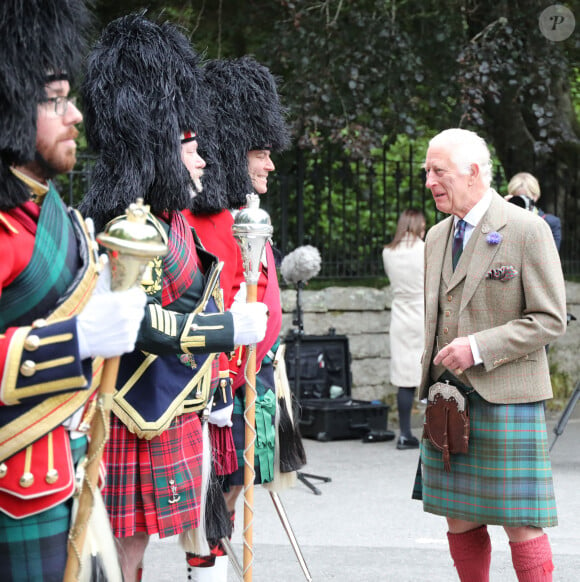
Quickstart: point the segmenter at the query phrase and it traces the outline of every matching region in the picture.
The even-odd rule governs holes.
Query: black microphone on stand
[[[284,257],[280,267],[280,271],[286,283],[296,285],[297,293],[293,324],[297,328],[293,330],[294,352],[294,392],[299,407],[301,398],[301,364],[300,359],[301,339],[304,334],[301,292],[308,281],[320,272],[321,264],[321,257],[318,249],[310,245],[305,245],[299,247]],[[323,482],[330,482],[331,478],[297,471],[297,478],[317,495],[321,494],[320,490],[307,480],[309,479],[317,479]]]

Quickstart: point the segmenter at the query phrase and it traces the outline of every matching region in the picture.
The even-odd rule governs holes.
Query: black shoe
[[[412,436],[410,437],[406,437],[400,436],[395,447],[399,450],[415,449],[419,448],[419,441],[416,437]]]

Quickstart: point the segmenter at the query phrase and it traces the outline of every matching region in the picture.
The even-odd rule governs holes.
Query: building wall
[[[390,356],[388,331],[389,327],[392,295],[389,286],[381,289],[362,287],[331,287],[318,291],[301,291],[304,333],[308,335],[326,335],[331,328],[338,334],[347,336],[349,340],[353,389],[352,394],[354,398],[365,400],[386,399],[389,394],[394,394],[396,389],[389,381]],[[579,319],[570,324],[565,335],[550,345],[549,356],[550,362],[557,365],[558,371],[568,374],[574,385],[580,380],[580,360],[578,356],[580,344],[580,283],[567,283],[568,310]],[[293,315],[296,303],[296,290],[287,289],[282,292],[283,319],[282,330],[283,336],[294,328]]]

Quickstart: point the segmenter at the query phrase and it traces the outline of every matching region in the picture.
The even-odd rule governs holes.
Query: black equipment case
[[[389,407],[383,403],[358,400],[351,398],[352,381],[350,365],[351,359],[347,335],[300,335],[290,332],[285,340],[286,347],[285,360],[289,383],[300,407],[300,429],[302,436],[323,441],[362,438],[367,441],[391,440],[395,434],[387,430]],[[297,383],[297,370],[299,374]]]

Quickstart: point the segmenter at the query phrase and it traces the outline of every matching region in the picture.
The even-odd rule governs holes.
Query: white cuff
[[[481,357],[477,343],[474,335],[468,335],[468,337],[472,353],[474,360],[474,365],[479,365],[479,364],[483,363],[483,359]]]

